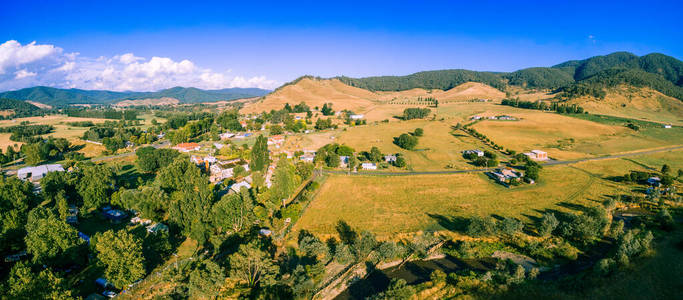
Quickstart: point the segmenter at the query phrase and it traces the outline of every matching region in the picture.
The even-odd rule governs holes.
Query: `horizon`
[[[683,27],[683,5],[675,2],[654,2],[644,8],[629,2],[616,7],[610,3],[582,3],[591,9],[576,11],[577,3],[457,3],[431,2],[418,7],[403,3],[350,3],[342,7],[311,3],[295,5],[268,4],[260,8],[242,4],[211,3],[193,4],[175,2],[166,4],[123,2],[112,8],[99,3],[82,3],[76,1],[66,4],[42,3],[10,3],[0,17],[0,92],[38,86],[92,90],[133,91],[157,91],[178,86],[205,89],[223,89],[232,87],[274,89],[301,76],[336,77],[402,76],[424,71],[455,69],[497,72],[508,72],[531,67],[547,67],[564,62],[624,51],[640,56],[652,53],[660,53],[679,59],[683,56],[682,33],[676,29]],[[27,26],[21,23],[29,11],[33,18]],[[582,20],[570,26],[565,25],[572,20]]]

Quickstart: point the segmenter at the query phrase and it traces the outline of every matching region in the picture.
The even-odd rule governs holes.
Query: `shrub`
[[[416,128],[414,132],[414,135],[419,137],[422,136],[423,136],[424,130],[421,128]]]
[[[410,150],[414,149],[418,142],[418,141],[417,137],[405,133],[398,136],[400,137],[394,138],[394,144],[404,149]]]
[[[489,217],[472,217],[468,225],[467,230],[467,234],[474,237],[483,236],[493,235],[496,231],[496,224],[493,218]]]

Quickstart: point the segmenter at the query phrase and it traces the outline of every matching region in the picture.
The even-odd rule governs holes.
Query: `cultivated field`
[[[335,233],[334,225],[339,220],[344,220],[354,227],[367,229],[385,238],[398,234],[427,230],[462,230],[465,218],[475,215],[488,216],[517,217],[528,223],[547,210],[568,211],[598,205],[610,195],[631,193],[630,187],[608,180],[612,176],[620,176],[632,170],[648,171],[642,165],[627,159],[614,159],[605,161],[586,162],[568,166],[551,166],[543,169],[540,180],[537,184],[509,189],[494,183],[483,174],[476,173],[445,175],[391,176],[356,176],[334,175],[329,177],[294,229],[298,230],[305,229],[321,235],[331,235]],[[683,150],[669,153],[636,157],[632,160],[683,160]]]

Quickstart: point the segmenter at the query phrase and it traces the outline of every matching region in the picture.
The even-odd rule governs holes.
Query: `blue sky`
[[[355,76],[402,75],[425,70],[457,68],[493,71],[510,71],[531,66],[549,66],[571,59],[578,59],[620,51],[629,51],[639,55],[658,52],[683,59],[683,1],[618,2],[578,1],[499,2],[495,1],[422,1],[418,2],[328,1],[265,2],[143,1],[43,1],[3,1],[0,17],[0,55],[0,91],[40,84],[62,87],[151,90],[178,85],[192,85],[205,88],[237,86],[257,86],[271,88],[305,74],[327,77],[339,75]]]

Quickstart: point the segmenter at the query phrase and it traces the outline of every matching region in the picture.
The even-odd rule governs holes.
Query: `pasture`
[[[436,175],[394,176],[359,176],[331,175],[322,186],[318,195],[311,203],[302,217],[295,226],[294,230],[305,229],[323,236],[335,235],[335,222],[344,220],[354,227],[368,229],[384,239],[398,234],[429,230],[451,230],[457,232],[464,229],[465,220],[473,215],[520,218],[523,222],[531,224],[547,210],[568,211],[599,205],[611,195],[630,194],[635,187],[610,180],[613,176],[620,176],[632,170],[648,171],[643,165],[632,160],[680,161],[683,156],[683,151],[679,151],[621,159],[616,159],[579,163],[566,166],[549,166],[543,169],[538,183],[509,189],[495,183],[481,173]]]

